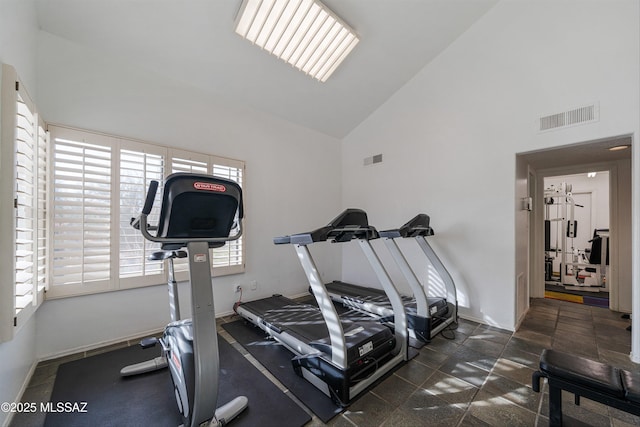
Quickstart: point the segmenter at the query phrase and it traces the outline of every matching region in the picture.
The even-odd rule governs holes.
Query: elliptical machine
[[[238,239],[242,233],[243,204],[241,187],[235,182],[203,174],[175,173],[165,179],[163,196],[158,226],[154,227],[147,224],[147,218],[152,209],[158,186],[158,181],[151,181],[142,212],[138,218],[132,219],[131,225],[140,231],[147,240],[161,243],[163,252],[157,255],[159,259],[168,258],[170,271],[169,288],[172,322],[167,325],[161,339],[150,338],[142,341],[143,347],[151,347],[157,342],[161,343],[163,355],[150,361],[124,368],[121,375],[129,375],[169,367],[177,403],[185,427],[196,427],[210,420],[208,426],[220,426],[226,424],[238,415],[247,407],[248,399],[241,395],[217,409],[219,361],[209,249],[222,246],[228,241]],[[177,290],[173,276],[172,259],[181,256],[183,247],[187,247],[191,289],[192,319],[179,320]],[[237,230],[236,234],[230,235],[235,225]],[[148,231],[158,231],[155,236]]]

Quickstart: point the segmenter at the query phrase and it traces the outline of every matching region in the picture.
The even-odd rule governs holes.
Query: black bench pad
[[[624,370],[607,364],[577,356],[548,349],[541,352],[539,370],[532,373],[532,389],[536,392],[540,392],[540,381],[543,377],[547,378],[549,389],[549,426],[554,427],[559,427],[563,426],[562,401],[562,390],[574,394],[576,406],[580,404],[580,397],[584,397],[635,415],[640,417],[640,372]]]
[[[640,374],[636,372],[632,372],[625,370],[621,370],[621,376],[623,384],[625,391],[625,395],[626,399],[633,402],[640,403]]]
[[[621,375],[621,370],[610,365],[577,356],[564,353],[553,350],[545,349],[542,353],[540,359],[540,371],[549,376],[559,378],[602,393],[610,394],[621,399],[625,398],[625,387],[622,382]],[[629,374],[627,380],[632,387],[634,399],[629,399],[640,402],[640,376],[629,372],[623,371]]]

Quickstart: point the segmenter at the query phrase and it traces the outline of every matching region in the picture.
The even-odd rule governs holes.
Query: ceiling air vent
[[[547,131],[582,124],[598,121],[599,119],[599,108],[597,103],[590,105],[581,107],[560,113],[555,114],[542,117],[539,120],[539,131]]]

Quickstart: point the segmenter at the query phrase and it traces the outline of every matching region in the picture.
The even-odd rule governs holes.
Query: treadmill
[[[457,321],[457,304],[456,287],[450,275],[425,238],[434,235],[434,231],[430,226],[430,217],[425,214],[419,214],[399,228],[379,232],[380,237],[384,239],[385,244],[409,285],[413,293],[413,297],[401,296],[407,316],[409,336],[423,342],[428,342],[449,325]],[[385,293],[379,289],[355,285],[338,281],[334,281],[325,285],[331,299],[335,302],[340,303],[345,307],[360,310],[384,321],[392,319],[394,311]],[[429,297],[397,245],[396,238],[415,238],[421,248],[440,277],[447,292],[446,297]]]
[[[358,209],[346,209],[327,226],[308,232],[274,238],[276,245],[293,244],[311,287],[318,306],[300,303],[278,295],[233,306],[236,313],[293,352],[292,365],[296,373],[307,380],[341,406],[346,406],[369,386],[398,365],[408,360],[408,342],[407,323],[400,296],[371,246],[370,240],[378,238],[378,231],[368,224],[366,212]],[[380,281],[394,310],[395,331],[380,322],[367,318],[356,320],[339,317],[316,268],[308,246],[318,242],[329,241],[336,243],[345,243],[354,240],[358,242]]]

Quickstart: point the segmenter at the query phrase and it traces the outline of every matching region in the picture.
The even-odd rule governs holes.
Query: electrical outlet
[[[238,293],[242,291],[242,287],[240,285],[236,285],[235,290],[236,293]]]
[[[250,283],[250,289],[253,290],[257,290],[257,282],[256,280],[252,280]]]

